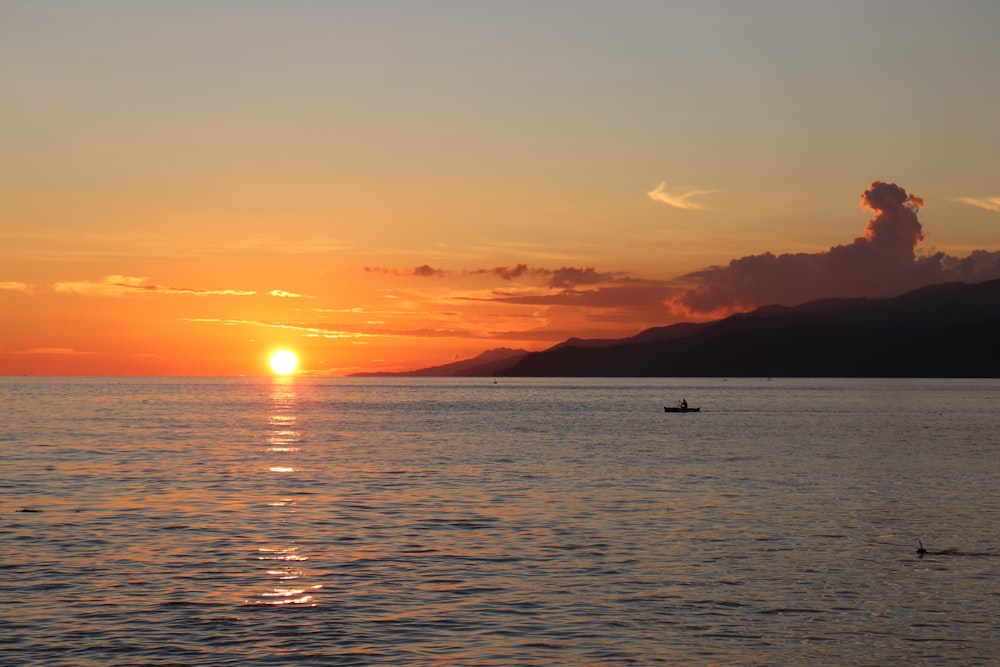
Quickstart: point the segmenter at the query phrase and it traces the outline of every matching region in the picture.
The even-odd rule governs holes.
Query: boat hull
[[[700,412],[700,407],[687,408],[675,407],[671,407],[665,406],[664,411],[669,413],[676,412]]]

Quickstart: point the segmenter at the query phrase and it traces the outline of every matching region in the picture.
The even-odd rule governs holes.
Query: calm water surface
[[[1000,646],[1000,381],[844,380],[698,380],[406,379],[3,379],[0,386],[0,665],[772,665],[997,664]],[[666,414],[661,407],[683,397],[703,410],[696,414]],[[918,539],[931,553],[917,556]]]

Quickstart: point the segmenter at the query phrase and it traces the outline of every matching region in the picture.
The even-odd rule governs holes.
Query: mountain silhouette
[[[634,377],[705,376],[864,377],[1000,377],[1000,280],[974,284],[952,283],[928,286],[894,298],[877,299],[867,298],[824,299],[793,307],[769,306],[704,325],[681,337],[642,343],[643,334],[616,344],[596,347],[567,342],[545,351],[526,355],[510,367],[496,374],[508,376]]]
[[[407,371],[393,372],[365,372],[351,374],[351,377],[454,377],[458,376],[479,377],[489,377],[500,371],[508,368],[516,361],[529,353],[525,349],[495,348],[484,352],[471,359],[462,360],[442,365]]]
[[[892,298],[838,298],[818,300],[793,307],[773,305],[708,323],[683,323],[649,329],[624,339],[569,339],[546,350],[532,353],[506,348],[492,349],[474,358],[445,365],[397,373],[368,373],[356,375],[430,376],[617,377],[1000,377],[1000,280],[972,284],[952,283],[932,285]]]

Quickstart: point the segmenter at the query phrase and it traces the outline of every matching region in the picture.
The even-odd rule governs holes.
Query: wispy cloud
[[[272,296],[284,298],[302,298],[315,299],[315,296],[305,295],[289,292],[282,290],[272,290],[268,293]]]
[[[1000,197],[955,197],[953,200],[990,211],[995,212],[1000,212]]]
[[[632,284],[605,285],[590,289],[562,289],[556,292],[505,292],[497,291],[486,297],[462,297],[468,300],[496,302],[521,305],[570,306],[593,308],[638,308],[661,307],[671,291],[669,283],[657,281],[637,281]]]
[[[118,275],[110,275],[99,281],[64,281],[55,283],[54,290],[59,293],[89,296],[122,296],[143,288],[142,286],[149,279],[142,277],[133,277]]]
[[[600,272],[594,267],[570,267],[566,266],[555,269],[540,267],[532,267],[525,263],[519,263],[513,267],[507,266],[499,266],[488,269],[468,269],[463,272],[468,275],[482,275],[495,276],[507,281],[511,281],[522,278],[543,278],[549,287],[558,288],[565,288],[585,284],[589,285],[606,282],[615,282],[628,279],[625,274]]]
[[[16,354],[29,355],[48,355],[67,356],[92,355],[96,353],[91,352],[79,351],[71,348],[55,347],[39,347],[19,352]]]
[[[68,281],[55,283],[54,290],[59,293],[72,294],[88,296],[109,296],[116,297],[139,293],[180,294],[186,294],[200,296],[249,296],[256,295],[255,291],[227,289],[211,289],[172,287],[149,283],[147,277],[135,277],[119,275],[110,275],[99,281]]]
[[[535,279],[544,281],[549,287],[562,288],[583,284],[592,284],[621,280],[625,274],[599,272],[595,267],[581,267],[565,266],[555,269],[533,266],[526,263],[519,263],[513,266],[506,265],[487,268],[464,269],[460,272],[465,275],[495,277],[507,281]],[[364,267],[365,272],[399,276],[424,277],[443,277],[449,275],[448,271],[425,264],[410,268]]]
[[[666,183],[662,182],[653,190],[646,193],[653,200],[676,208],[688,210],[704,210],[705,206],[699,202],[693,201],[693,198],[717,192],[713,190],[689,187],[668,192]]]
[[[618,273],[606,273],[597,271],[595,267],[562,267],[551,272],[549,286],[556,288],[566,288],[581,285],[590,285],[609,282],[618,282],[624,274]]]
[[[310,324],[279,322],[265,322],[249,319],[194,318],[181,318],[181,321],[200,323],[219,324],[227,326],[245,326],[271,328],[298,331],[308,336],[319,337],[331,339],[348,338],[357,338],[365,334],[340,329],[336,327],[319,324]]]
[[[22,282],[12,281],[7,281],[5,282],[0,282],[0,290],[5,291],[21,292],[27,294],[34,292],[32,286]]]
[[[365,272],[374,273],[380,273],[399,276],[432,277],[442,277],[448,273],[445,270],[432,267],[428,264],[424,264],[419,266],[408,268],[370,267],[364,267]]]
[[[514,280],[527,275],[549,274],[544,269],[532,268],[526,263],[519,263],[513,267],[507,266],[499,266],[487,269],[468,269],[463,272],[469,275],[488,275],[495,276],[508,281]]]
[[[454,338],[487,337],[465,328],[449,327],[429,327],[407,328],[385,327],[384,322],[372,321],[360,324],[322,323],[307,324],[297,323],[269,322],[247,319],[195,318],[181,318],[182,321],[230,326],[244,326],[272,328],[297,331],[309,337],[332,339],[361,339],[382,337],[405,338]]]

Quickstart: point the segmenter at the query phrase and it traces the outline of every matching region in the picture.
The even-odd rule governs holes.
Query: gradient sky
[[[887,296],[923,283],[1000,277],[999,3],[988,1],[593,2],[588,0],[375,2],[261,1],[4,1],[0,15],[0,374],[256,375],[266,373],[268,352],[281,345],[296,351],[307,374],[399,370],[445,363],[496,347],[544,348],[569,337],[619,337],[680,320],[702,320],[769,303],[795,303],[822,296]]]

